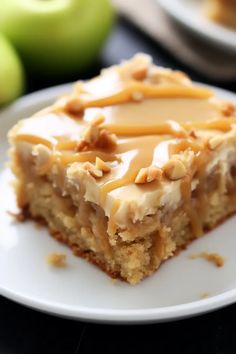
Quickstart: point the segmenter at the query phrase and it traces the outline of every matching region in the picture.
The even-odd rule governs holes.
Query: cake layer
[[[230,27],[236,27],[236,0],[207,0],[207,13],[209,17],[215,21],[223,24]]]
[[[30,118],[20,121],[9,133],[12,146],[13,170],[18,179],[17,191],[19,207],[30,209],[31,216],[44,218],[53,232],[60,235],[69,244],[113,274],[117,274],[131,283],[135,283],[153,272],[163,260],[171,256],[176,250],[202,234],[235,210],[233,205],[236,156],[236,118],[234,105],[216,98],[209,89],[195,85],[184,74],[155,66],[149,56],[139,54],[129,61],[102,71],[101,75],[89,81],[76,83],[72,93],[61,98],[54,104]]]

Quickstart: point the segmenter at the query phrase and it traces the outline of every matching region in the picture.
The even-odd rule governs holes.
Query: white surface
[[[213,22],[208,19],[204,16],[202,6],[204,0],[156,0],[168,14],[180,24],[184,26],[188,30],[195,33],[203,38],[207,41],[215,44],[221,48],[236,53],[236,31],[219,24]]]
[[[154,322],[175,319],[202,313],[233,303],[236,299],[236,259],[235,255],[236,243],[235,231],[236,221],[234,217],[203,238],[194,242],[178,256],[164,263],[156,273],[136,286],[131,286],[123,282],[112,283],[111,279],[97,268],[83,260],[72,255],[70,250],[50,237],[46,229],[39,229],[31,222],[21,224],[14,221],[6,212],[15,210],[15,200],[9,183],[11,176],[7,168],[3,168],[7,149],[6,134],[10,127],[20,118],[29,116],[33,112],[44,106],[58,95],[68,90],[69,86],[61,86],[29,95],[20,100],[4,112],[0,113],[0,162],[1,166],[0,185],[0,293],[4,296],[31,307],[54,314],[72,318],[105,322],[135,323],[146,322]],[[204,251],[217,252],[226,258],[225,267],[217,268],[203,259],[190,260],[189,256]],[[68,267],[61,269],[50,268],[45,261],[46,254],[58,251],[67,254]],[[216,90],[222,96],[236,101],[236,95],[222,90]],[[201,299],[202,293],[209,293],[210,297],[206,299]]]

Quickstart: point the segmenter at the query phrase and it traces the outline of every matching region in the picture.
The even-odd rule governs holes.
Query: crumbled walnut
[[[95,165],[96,169],[100,170],[104,172],[110,172],[111,169],[109,165],[108,167],[108,164],[98,157],[96,157]]]
[[[91,174],[91,176],[92,176],[97,179],[97,178],[101,178],[103,175],[103,171],[96,168],[93,164],[89,162],[85,162],[83,165],[83,168]]]
[[[83,104],[80,99],[78,95],[78,97],[72,97],[66,101],[64,109],[66,111],[71,114],[76,115],[82,116],[84,109]]]
[[[159,168],[154,166],[150,166],[146,168],[141,168],[137,175],[135,179],[135,183],[138,184],[148,183],[153,181],[156,180],[160,180],[162,176],[163,171]]]
[[[47,259],[47,263],[52,266],[59,267],[65,267],[66,265],[66,255],[62,253],[53,253],[55,252],[48,254]]]
[[[223,141],[222,137],[218,136],[216,136],[214,137],[210,139],[209,138],[208,145],[211,150],[215,150],[218,147],[223,143]]]
[[[186,175],[187,171],[187,170],[183,162],[178,159],[173,159],[169,161],[163,166],[163,170],[165,174],[169,179],[173,180],[177,180],[182,178]]]

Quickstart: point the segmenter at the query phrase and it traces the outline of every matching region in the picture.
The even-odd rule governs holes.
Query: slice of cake
[[[230,27],[236,27],[236,0],[207,0],[206,2],[206,6],[207,14],[209,18],[215,21],[223,24]]]
[[[70,246],[75,253],[96,264],[113,277],[119,277],[133,284],[154,272],[164,260],[174,255],[177,251],[236,211],[236,118],[234,105],[217,99],[209,89],[195,85],[182,73],[155,66],[148,55],[139,54],[120,65],[103,70],[99,76],[89,81],[76,83],[72,92],[59,99],[56,103],[31,117],[20,121],[10,130],[12,169],[16,177],[16,191],[19,208],[33,219],[43,219],[54,237]]]

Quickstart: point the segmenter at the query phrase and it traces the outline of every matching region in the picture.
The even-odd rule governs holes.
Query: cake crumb
[[[17,212],[7,211],[8,216],[9,215],[17,221],[20,222],[22,222],[26,220],[26,216],[23,211]]]
[[[35,221],[34,224],[35,229],[37,229],[42,230],[40,229],[44,228],[45,224],[43,222]]]
[[[194,255],[190,255],[189,257],[190,259],[203,258],[208,261],[212,263],[217,267],[221,267],[224,266],[225,262],[225,258],[220,255],[217,253],[201,252],[201,253]]]
[[[56,267],[60,267],[61,268],[66,266],[66,255],[62,253],[57,253],[53,252],[49,254],[48,253],[47,259],[47,263],[52,266]]]
[[[204,292],[200,294],[201,299],[205,299],[209,297],[211,295],[207,292]]]
[[[118,281],[119,280],[115,278],[111,278],[110,280],[113,285],[115,285]]]

